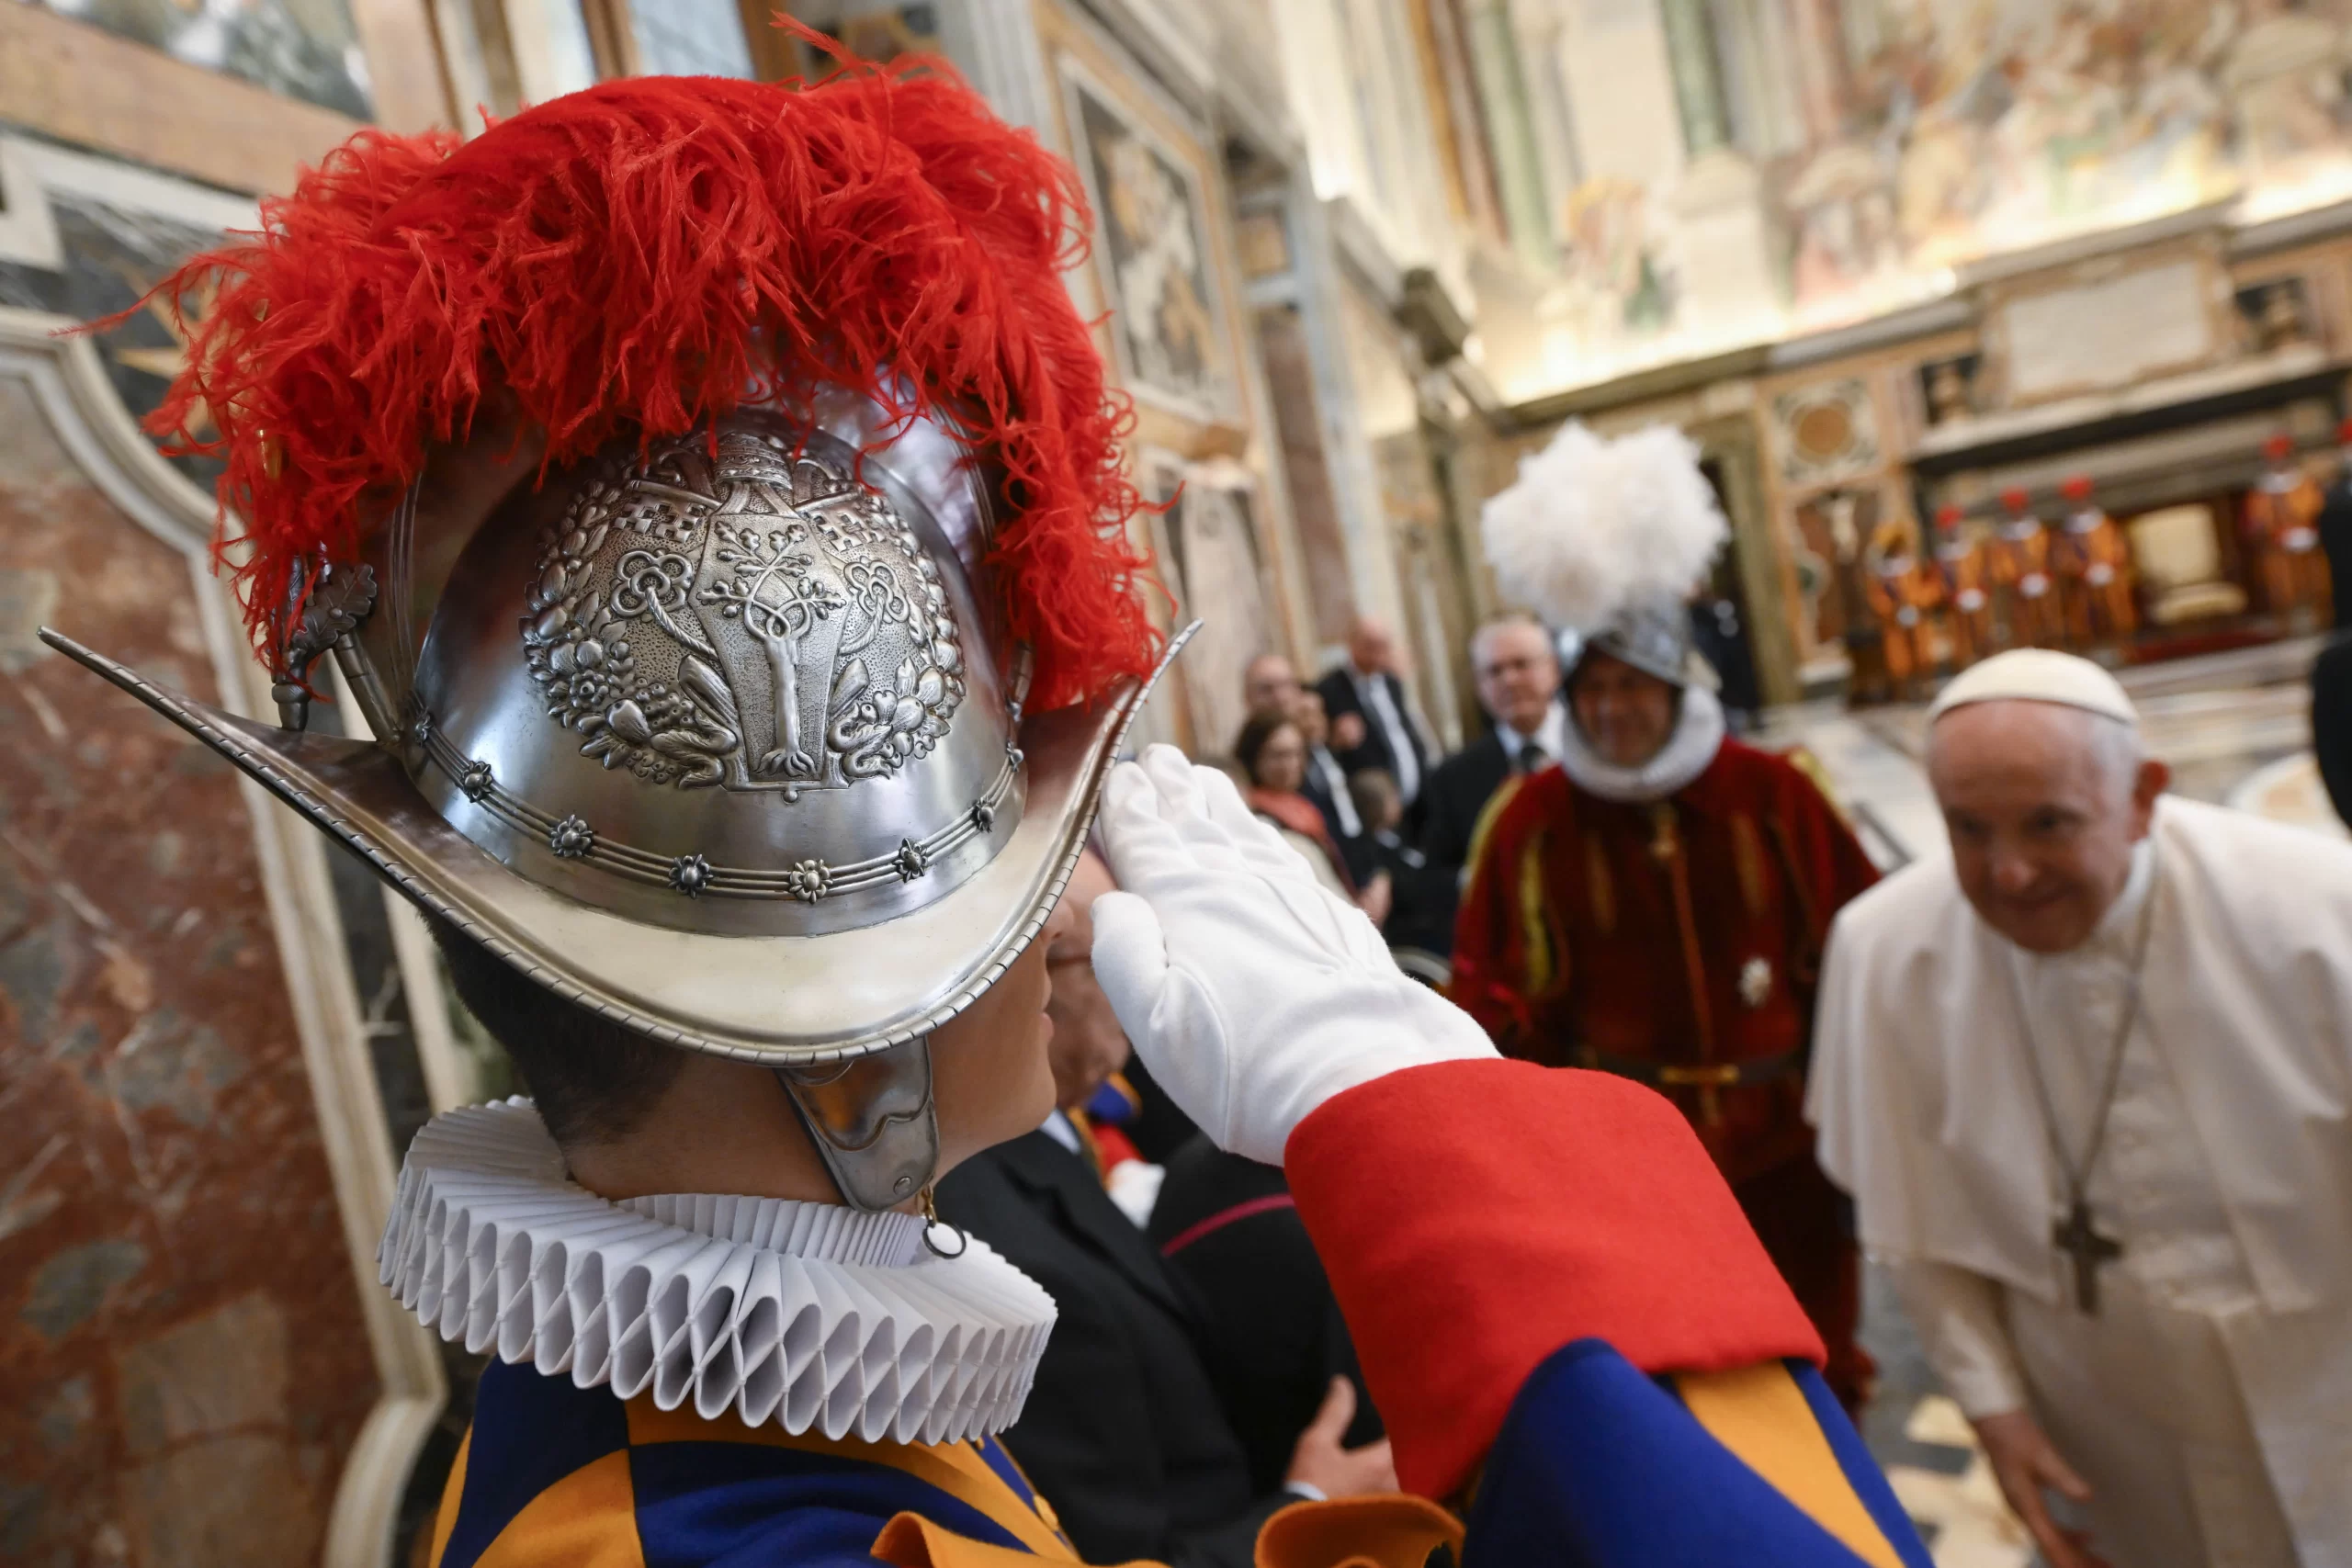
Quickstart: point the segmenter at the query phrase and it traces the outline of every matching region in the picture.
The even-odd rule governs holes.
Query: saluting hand
[[[1395,1070],[1444,1060],[1494,1058],[1495,1046],[1467,1014],[1399,972],[1378,931],[1357,907],[1320,885],[1303,859],[1249,810],[1226,774],[1192,764],[1172,747],[1151,746],[1139,764],[1121,763],[1107,781],[1100,830],[1120,891],[1102,895],[1092,907],[1094,974],[1150,1075],[1220,1148],[1265,1164],[1281,1165],[1291,1131],[1327,1099]]]

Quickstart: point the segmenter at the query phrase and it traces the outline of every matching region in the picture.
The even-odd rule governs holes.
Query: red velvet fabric
[[[1391,1074],[1332,1099],[1300,1123],[1285,1151],[1289,1184],[1352,1333],[1371,1393],[1389,1427],[1400,1480],[1408,1490],[1443,1499],[1464,1485],[1493,1440],[1521,1383],[1551,1353],[1579,1338],[1600,1337],[1645,1371],[1721,1371],[1791,1356],[1821,1362],[1824,1348],[1682,1115],[1660,1096],[1618,1077],[1511,1061],[1440,1063]]]
[[[1579,1065],[1577,1047],[1649,1062],[1687,1066],[1783,1057],[1806,1047],[1821,962],[1835,913],[1877,878],[1860,844],[1811,781],[1785,759],[1729,740],[1699,778],[1662,804],[1672,858],[1661,857],[1658,807],[1607,801],[1579,790],[1556,768],[1528,778],[1498,809],[1482,836],[1458,916],[1450,992],[1509,1055],[1553,1066]],[[1774,1081],[1713,1091],[1678,1087],[1668,1092],[1735,1183],[1811,1156],[1812,1135],[1803,1118],[1803,1077],[1793,1072]]]

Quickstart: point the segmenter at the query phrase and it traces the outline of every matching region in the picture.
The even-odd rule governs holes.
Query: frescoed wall
[[[2250,0],[2233,6],[2183,0],[1566,0],[1549,9],[1562,19],[1517,62],[1524,91],[1504,104],[1523,108],[1551,196],[1512,226],[1514,268],[1488,264],[1481,293],[1530,332],[1486,334],[1489,372],[1513,400],[1728,347],[1851,321],[1951,289],[1955,270],[1989,255],[2213,202],[2238,202],[2242,220],[2264,220],[2352,196],[2352,5],[2344,0]]]

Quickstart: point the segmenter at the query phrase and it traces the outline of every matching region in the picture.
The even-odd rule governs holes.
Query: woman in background
[[[1234,755],[1249,780],[1245,799],[1252,811],[1271,825],[1306,859],[1318,879],[1353,901],[1377,926],[1385,920],[1391,900],[1391,880],[1383,871],[1360,890],[1354,884],[1317,807],[1300,791],[1306,775],[1306,744],[1302,731],[1291,718],[1279,713],[1260,713],[1246,722],[1234,744]]]

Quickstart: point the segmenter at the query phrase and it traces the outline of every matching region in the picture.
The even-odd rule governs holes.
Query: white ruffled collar
[[[689,1402],[704,1419],[732,1411],[747,1423],[870,1441],[951,1443],[1004,1430],[1018,1418],[1057,1312],[1047,1293],[975,1237],[959,1258],[941,1259],[921,1246],[921,1218],[792,1201],[687,1194],[606,1201],[565,1179],[562,1158],[527,1100],[447,1111],[420,1131],[406,1157],[378,1262],[382,1283],[441,1337],[590,1388],[607,1384],[624,1400],[648,1390],[663,1411]]]
[[[1602,760],[1573,722],[1567,726],[1558,762],[1576,785],[1599,797],[1617,803],[1643,804],[1673,795],[1694,781],[1713,761],[1726,736],[1726,722],[1718,698],[1704,687],[1694,685],[1683,689],[1675,728],[1661,750],[1639,768],[1626,768]]]

